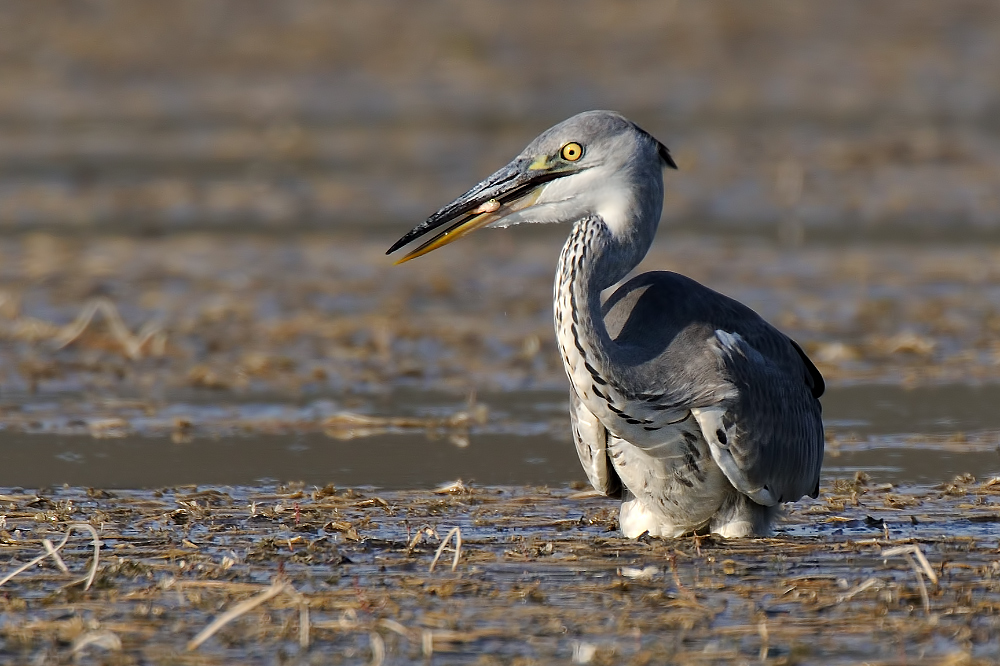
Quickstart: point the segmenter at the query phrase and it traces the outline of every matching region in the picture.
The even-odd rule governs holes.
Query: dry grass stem
[[[186,648],[189,652],[195,650],[219,630],[227,624],[269,600],[287,591],[290,586],[283,579],[275,582],[261,593],[238,604],[218,617],[188,643]]]
[[[69,530],[76,529],[81,529],[87,531],[91,534],[94,549],[94,553],[90,569],[87,576],[80,581],[85,581],[84,589],[89,590],[96,576],[99,562],[99,555],[101,543],[96,529],[88,523],[74,523],[69,526]]]
[[[53,558],[61,570],[68,574],[68,569],[57,553],[68,543],[69,538],[73,532],[81,530],[89,532],[92,537],[94,549],[94,555],[88,575],[72,584],[85,581],[85,590],[89,590],[96,575],[99,559],[99,554],[101,543],[96,530],[90,525],[86,523],[73,523],[67,526],[67,530],[61,542],[57,546],[53,546],[48,540],[43,540],[46,552],[14,570],[0,580],[1,587],[18,575],[31,568],[47,558]]]
[[[367,415],[349,412],[344,412],[330,416],[322,424],[325,434],[336,439],[346,440],[379,434],[392,430],[406,430],[421,429],[429,432],[442,431],[466,431],[472,426],[486,424],[488,417],[488,409],[485,405],[477,404],[443,418],[431,417],[391,417]]]
[[[299,612],[299,644],[301,648],[307,649],[311,643],[310,630],[311,624],[310,620],[309,601],[305,596],[299,592],[289,583],[284,592],[297,603]]]
[[[57,349],[62,349],[74,342],[86,331],[96,314],[100,312],[107,323],[110,335],[121,345],[127,357],[134,360],[141,358],[143,348],[150,342],[152,354],[156,356],[162,356],[165,350],[166,334],[158,322],[146,322],[135,335],[131,333],[121,317],[115,304],[106,298],[98,298],[88,302],[74,321],[59,330],[53,337]]]
[[[397,621],[386,618],[378,620],[378,625],[401,636],[402,636],[408,640],[414,640],[414,632],[410,630]]]
[[[68,574],[69,570],[49,539],[41,539],[48,555],[55,561],[56,565],[63,574]]]
[[[888,549],[882,551],[881,555],[886,558],[906,553],[910,553],[917,558],[923,571],[927,576],[935,585],[939,582],[938,577],[929,563],[919,546],[913,544],[909,544]]]
[[[637,567],[620,567],[618,573],[623,577],[641,581],[649,581],[656,577],[660,572],[660,568],[653,565],[649,565],[641,568]]]
[[[369,666],[381,666],[384,662],[386,653],[384,640],[382,639],[381,635],[376,632],[371,632],[369,633],[372,652],[372,659]]]
[[[769,648],[769,633],[766,621],[761,621],[757,626],[758,631],[761,641],[761,646],[759,655],[759,659],[763,664],[767,659]]]
[[[79,636],[73,641],[71,651],[75,655],[77,655],[87,648],[93,646],[98,647],[111,652],[118,652],[122,650],[122,644],[121,640],[117,634],[109,630],[97,630],[84,633]]]
[[[310,615],[308,601],[303,597],[299,602],[299,644],[301,648],[308,649],[310,642]]]
[[[439,539],[439,535],[435,529],[428,525],[425,525],[419,528],[408,545],[407,551],[407,555],[410,555],[417,544],[423,540],[429,538]]]
[[[453,563],[450,570],[455,572],[461,555],[462,541],[461,531],[460,527],[453,527],[447,534],[438,548],[432,561],[429,568],[429,573],[432,573],[439,559],[454,535],[455,542]]]
[[[850,590],[842,594],[837,596],[837,602],[840,603],[851,599],[858,594],[872,587],[880,584],[881,580],[875,577],[870,577]]]
[[[433,491],[436,494],[446,495],[451,494],[461,494],[469,491],[469,489],[460,479],[443,484],[435,488]]]
[[[21,573],[29,569],[50,556],[46,553],[41,555],[19,567],[0,580],[0,586],[2,586]]]
[[[916,575],[919,590],[925,612],[929,616],[931,612],[929,597],[922,575],[926,574],[931,581],[938,585],[938,579],[919,547],[912,544],[887,549],[881,553],[883,557],[902,555]]]
[[[572,659],[572,663],[577,664],[588,664],[592,662],[597,652],[597,645],[586,641],[574,641],[573,646]]]
[[[914,571],[916,575],[918,586],[925,612],[925,614],[929,616],[931,612],[929,598],[926,587],[923,580],[923,576],[917,564],[909,552],[903,553],[903,555],[907,562]]]

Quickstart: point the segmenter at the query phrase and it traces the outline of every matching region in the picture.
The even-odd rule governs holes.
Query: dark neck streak
[[[603,318],[600,295],[609,277],[602,264],[614,242],[608,229],[599,217],[588,217],[575,223],[560,255],[555,291],[557,329],[562,327],[564,344],[571,344],[583,359],[586,371],[590,374],[594,389],[607,395],[609,386],[620,393],[627,393],[609,377],[617,376],[612,367],[615,361],[616,343],[610,338]]]

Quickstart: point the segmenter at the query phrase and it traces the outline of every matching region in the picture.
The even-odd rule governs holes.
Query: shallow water
[[[0,239],[0,364],[0,484],[29,487],[71,485],[138,489],[180,484],[251,484],[265,479],[322,485],[426,488],[457,478],[484,484],[566,484],[583,479],[569,437],[565,378],[554,347],[551,319],[551,273],[562,238],[561,229],[515,230],[472,236],[464,251],[443,252],[394,268],[383,254],[389,241],[350,234],[273,236],[178,235],[161,238],[28,236]],[[1000,338],[1000,247],[989,245],[783,245],[677,234],[666,227],[641,268],[678,270],[748,303],[800,342],[824,373],[829,388],[823,399],[828,435],[826,480],[865,471],[886,482],[940,483],[967,471],[981,477],[998,473]]]
[[[54,428],[64,434],[0,432],[0,455],[6,461],[0,473],[0,485],[29,487],[78,486],[108,488],[153,488],[187,484],[242,485],[280,481],[301,481],[311,485],[366,486],[388,489],[426,489],[456,479],[483,485],[547,485],[562,487],[584,479],[569,434],[568,403],[563,392],[545,391],[480,394],[476,403],[484,408],[484,419],[461,428],[379,425],[324,432],[317,425],[325,415],[337,413],[330,402],[316,401],[300,407],[258,403],[178,404],[163,410],[166,414],[133,418],[133,432],[94,437],[83,420],[75,427]],[[1000,386],[958,386],[905,389],[888,386],[850,386],[830,388],[823,400],[829,442],[824,468],[824,483],[865,471],[878,483],[938,484],[966,472],[984,478],[1000,474]],[[462,410],[466,406],[450,394],[400,391],[371,400],[365,413],[426,418]],[[198,423],[203,433],[176,438],[169,431],[178,413]],[[289,432],[270,433],[283,418]],[[34,405],[36,418],[44,417],[44,405]]]
[[[633,541],[617,536],[617,502],[588,496],[569,433],[565,379],[551,338],[551,276],[561,230],[471,238],[465,249],[393,269],[383,254],[387,242],[355,236],[14,237],[0,240],[0,457],[0,544],[8,557],[6,573],[60,541],[67,525],[83,521],[102,531],[96,589],[73,584],[86,573],[92,550],[86,534],[73,535],[63,555],[69,574],[48,560],[0,587],[0,661],[64,661],[86,640],[120,640],[122,658],[183,663],[364,663],[426,660],[436,663],[716,663],[737,661],[931,663],[988,663],[1000,647],[997,522],[1000,518],[1000,384],[998,246],[786,246],[664,233],[643,267],[679,270],[749,303],[801,342],[825,373],[827,448],[819,498],[788,505],[772,539]],[[234,622],[192,653],[184,646],[225,610],[265,591],[273,580],[294,587]],[[457,569],[428,571],[433,555],[452,527],[460,527],[464,545]],[[940,579],[934,584],[892,548],[918,547]],[[303,600],[309,604],[310,647],[297,643]],[[462,479],[443,495],[428,489]],[[103,647],[78,650],[97,660]]]
[[[856,481],[825,489],[823,498],[790,508],[775,537],[767,539],[621,539],[608,503],[568,491],[523,486],[456,488],[444,493],[306,489],[299,486],[177,487],[151,492],[56,489],[37,495],[3,488],[4,548],[21,562],[40,553],[43,537],[57,542],[66,523],[89,520],[99,528],[104,552],[92,590],[82,590],[92,545],[86,533],[73,537],[63,555],[65,574],[48,565],[27,570],[8,583],[0,602],[0,652],[21,662],[59,658],[74,647],[96,661],[109,649],[85,641],[114,638],[125,653],[149,662],[201,663],[370,663],[384,653],[390,663],[424,660],[460,664],[507,663],[520,659],[537,664],[586,660],[598,663],[729,663],[738,659],[806,663],[989,663],[1000,647],[996,617],[1000,594],[996,528],[999,484],[964,482],[937,489],[914,487],[887,488]],[[268,591],[268,583],[291,587],[227,625],[193,652],[189,642],[225,611]],[[430,565],[448,533],[457,528],[463,541],[457,563],[448,550],[435,570]],[[934,564],[929,574],[896,551],[899,547],[916,548]]]

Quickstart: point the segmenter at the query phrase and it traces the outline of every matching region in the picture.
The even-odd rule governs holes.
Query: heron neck
[[[588,217],[576,222],[561,252],[555,282],[554,312],[557,338],[568,375],[573,383],[589,382],[597,375],[598,379],[615,375],[609,371],[617,358],[616,347],[607,330],[602,313],[601,292],[622,278],[639,263],[649,246],[637,249],[619,246],[610,230],[599,217]]]

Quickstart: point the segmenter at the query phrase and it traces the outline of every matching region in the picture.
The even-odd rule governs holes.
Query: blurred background
[[[676,269],[746,302],[803,344],[833,387],[825,402],[831,443],[910,434],[981,432],[993,452],[993,394],[966,390],[996,384],[1000,369],[1000,4],[988,0],[840,2],[694,0],[566,3],[545,0],[392,2],[88,1],[60,3],[8,0],[0,5],[0,448],[23,452],[27,441],[50,452],[8,467],[0,483],[168,483],[147,478],[149,442],[185,443],[206,436],[278,436],[260,446],[291,465],[279,473],[263,452],[260,468],[225,477],[228,454],[198,481],[242,482],[270,474],[351,483],[416,483],[429,477],[388,479],[378,465],[362,475],[323,439],[382,435],[388,452],[430,422],[445,433],[434,444],[455,469],[437,475],[468,475],[469,455],[487,462],[478,477],[496,483],[580,477],[569,441],[564,378],[551,331],[551,279],[565,229],[485,231],[447,250],[394,269],[383,252],[393,240],[515,155],[540,131],[583,109],[610,108],[624,113],[671,147],[681,170],[669,174],[661,233],[642,269]],[[471,437],[530,437],[518,472],[498,474],[494,449],[467,447]],[[137,469],[124,476],[80,476],[132,451]],[[116,452],[92,447],[95,437],[129,444]],[[157,448],[185,461],[192,449]],[[294,462],[308,451],[336,457]]]
[[[0,228],[7,232],[39,229],[149,233],[197,229],[407,228],[519,151],[537,132],[581,110],[612,107],[635,120],[674,149],[681,171],[671,178],[665,221],[699,230],[774,233],[780,220],[792,214],[808,232],[838,235],[997,233],[1000,221],[1000,7],[990,0],[865,2],[636,1],[611,3],[507,2],[280,2],[71,2],[60,5],[12,0],[0,5]]]

